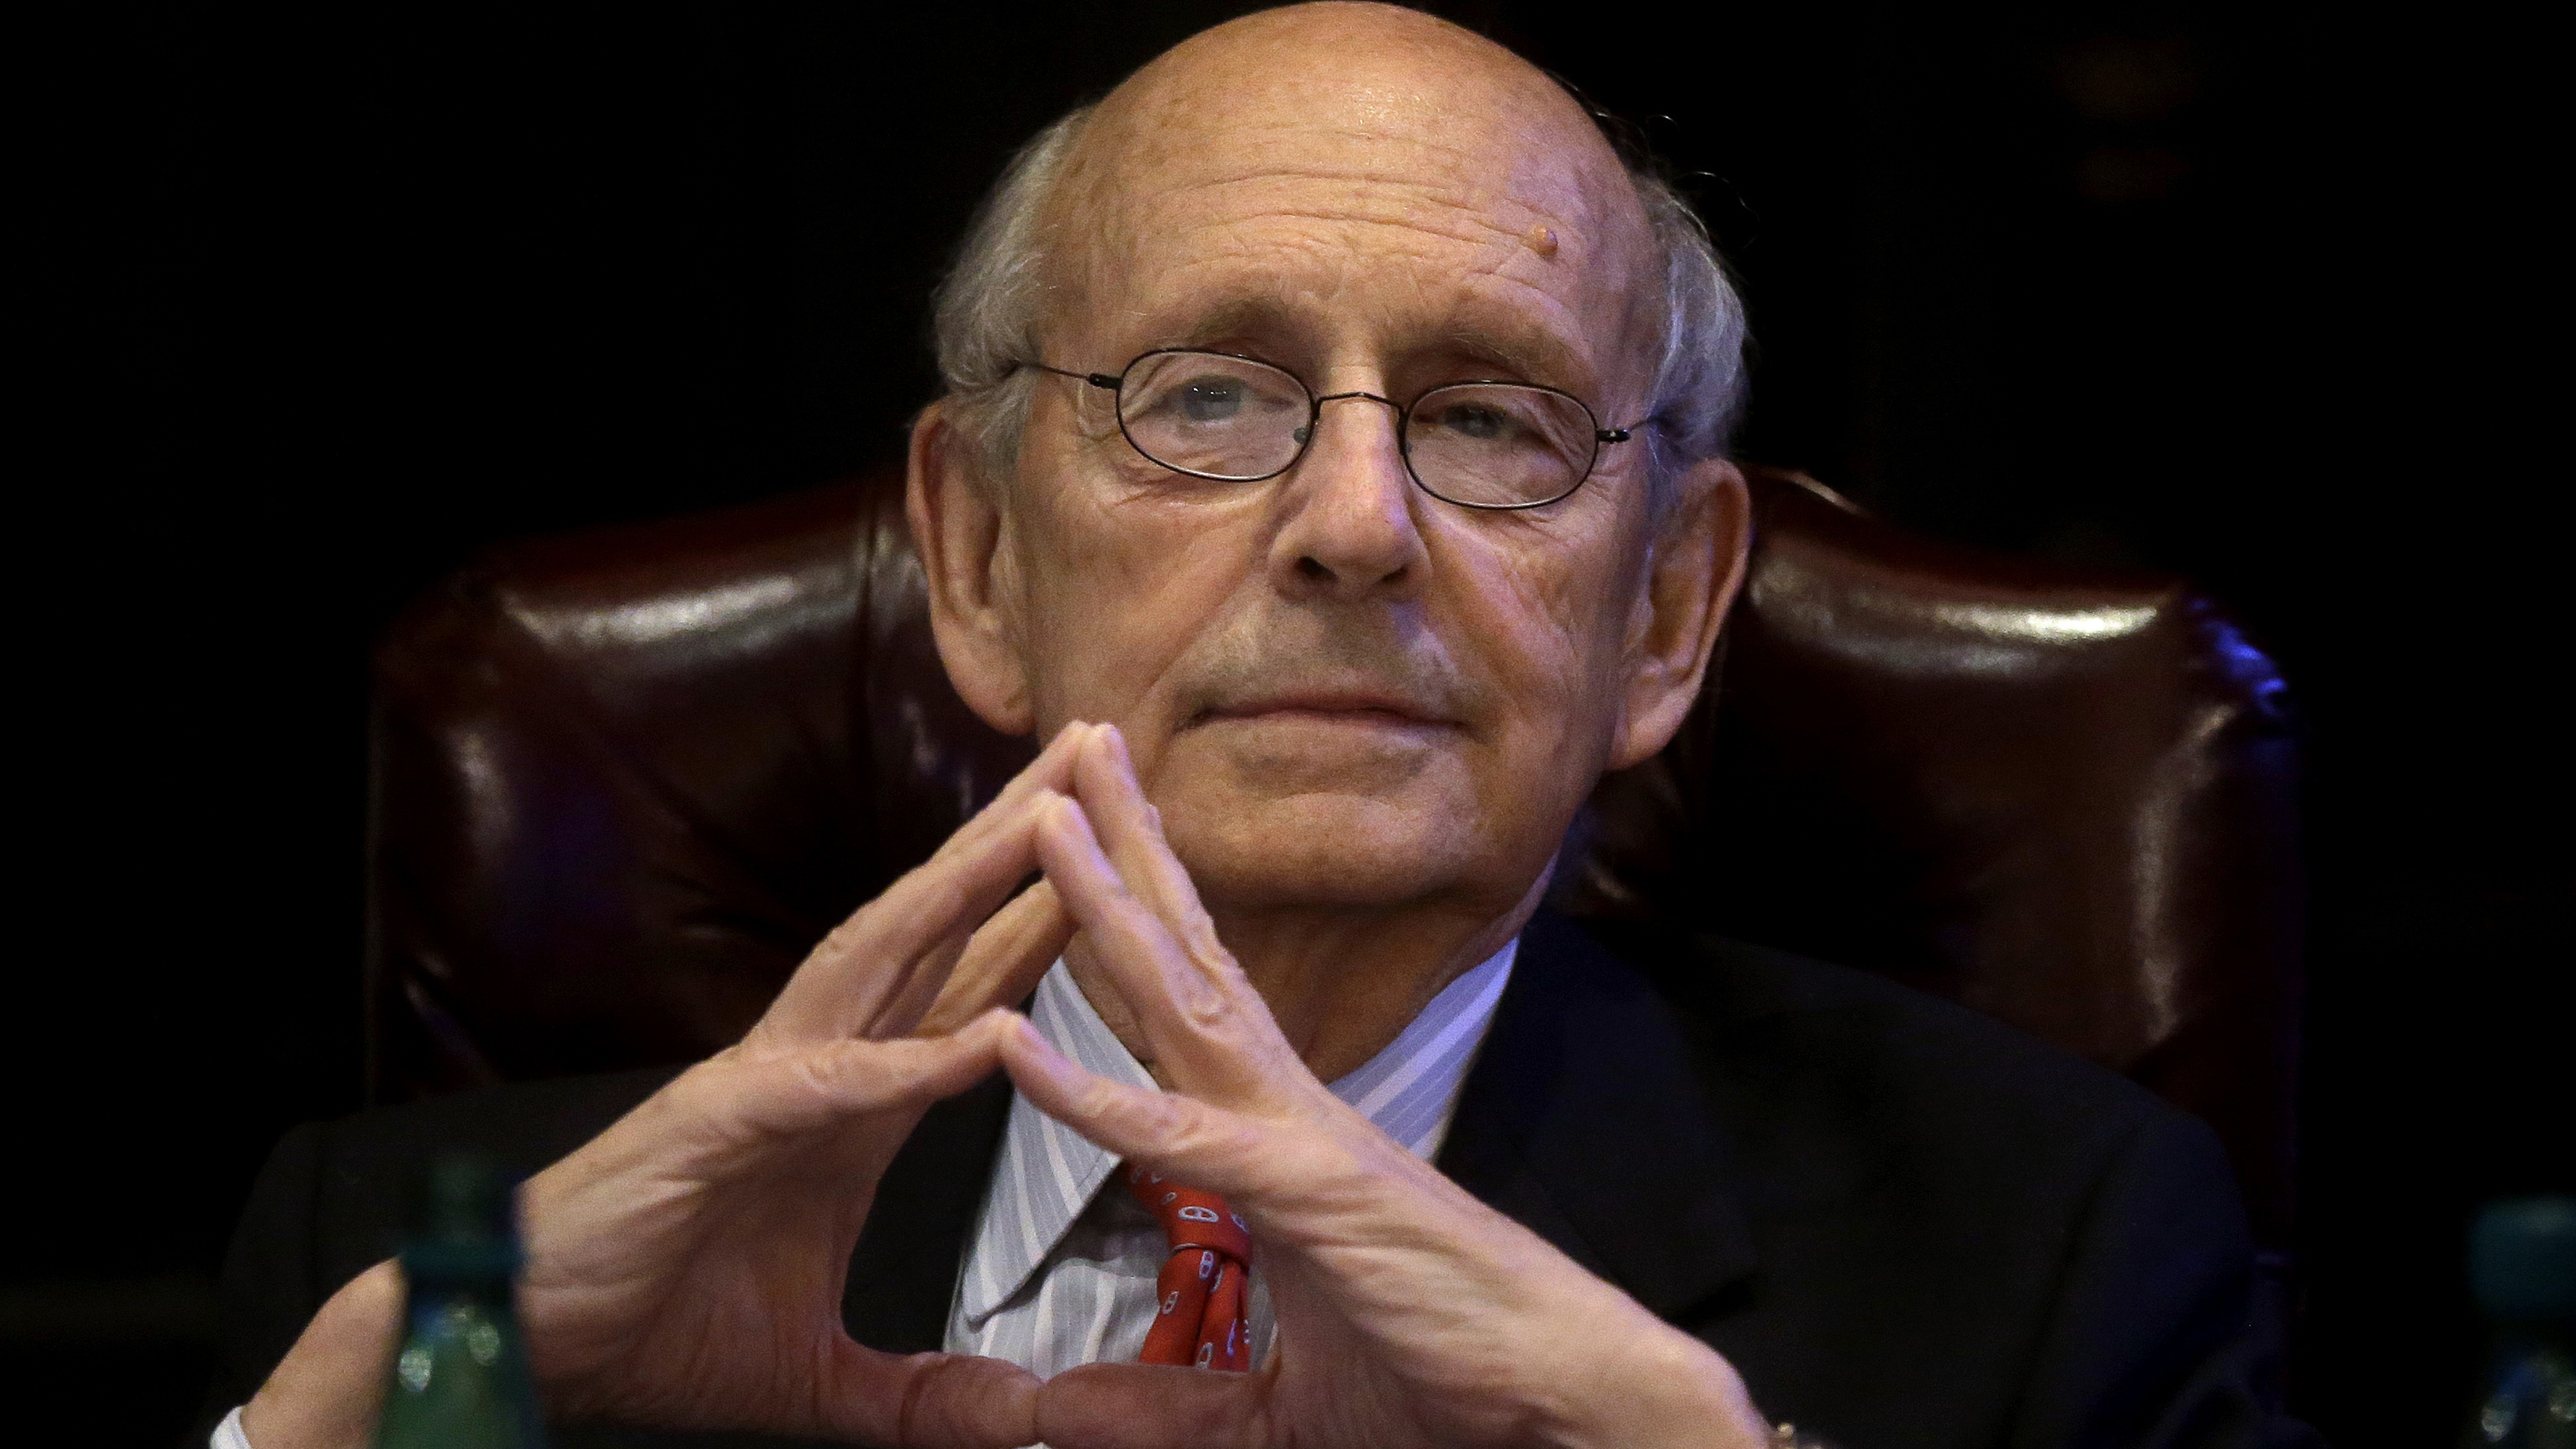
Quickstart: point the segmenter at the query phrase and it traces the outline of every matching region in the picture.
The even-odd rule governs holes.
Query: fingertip
[[[898,1358],[845,1341],[840,1349],[842,1363],[851,1370],[841,1386],[835,1427],[868,1442],[894,1442],[926,1449],[999,1449],[1038,1442],[1037,1413],[1042,1381],[1021,1366],[990,1358],[952,1353],[921,1353]]]
[[[1015,1011],[997,1012],[1003,1019],[998,1029],[1006,1039],[1026,1051],[1051,1062],[1064,1062],[1064,1057],[1028,1017]]]
[[[1042,835],[1051,828],[1062,828],[1056,824],[1062,812],[1061,807],[1075,803],[1073,797],[1061,790],[1048,786],[1037,789],[1030,798],[1029,807],[1032,822]]]
[[[1022,1071],[1033,1073],[1055,1086],[1068,1090],[1078,1085],[1081,1070],[1036,1028],[1026,1017],[1010,1012],[1011,1020],[1004,1024],[1000,1047],[1005,1066],[1013,1070],[1015,1076]]]
[[[1037,784],[1050,781],[1059,784],[1066,780],[1080,758],[1092,728],[1087,722],[1075,718],[1064,723],[1014,783]]]
[[[1039,803],[1042,824],[1060,830],[1078,843],[1091,843],[1096,849],[1096,834],[1080,801],[1072,796],[1050,789]]]
[[[1045,1443],[1064,1449],[1153,1449],[1167,1444],[1195,1449],[1258,1442],[1255,1425],[1260,1386],[1253,1375],[1135,1364],[1094,1363],[1071,1368],[1044,1382],[1035,1407],[1036,1427]]]

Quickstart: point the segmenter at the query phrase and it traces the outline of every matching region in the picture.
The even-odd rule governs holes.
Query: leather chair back
[[[2277,671],[2211,603],[2173,579],[2116,577],[1932,543],[1869,517],[1802,476],[1758,471],[1754,565],[1709,685],[1681,735],[1657,761],[1603,781],[1554,892],[1566,910],[1635,928],[1715,931],[1881,972],[1979,1009],[2134,1078],[2211,1122],[2230,1147],[2261,1236],[2278,1242],[2288,1223],[2301,911],[2295,824],[2295,744]],[[896,476],[881,476],[722,512],[495,548],[402,614],[376,653],[367,963],[372,1090],[395,1099],[499,1081],[694,1059],[735,1040],[826,930],[929,852],[1029,757],[1029,742],[996,736],[957,700],[934,654]]]

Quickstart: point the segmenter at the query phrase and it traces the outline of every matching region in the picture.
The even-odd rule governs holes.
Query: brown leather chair
[[[2216,1126],[2241,1174],[2260,1237],[2278,1244],[2289,1220],[2301,909],[2295,826],[2295,745],[2277,672],[2208,601],[2172,579],[2125,578],[1935,544],[1869,517],[1804,477],[1758,472],[1754,567],[1704,699],[1662,758],[1604,782],[1558,881],[1559,905],[1626,930],[1709,930],[1882,972],[1984,1011],[2138,1080]],[[896,476],[882,476],[719,513],[512,544],[494,550],[404,613],[376,654],[368,972],[373,1090],[392,1099],[503,1080],[689,1060],[736,1039],[827,928],[932,849],[1029,756],[967,713],[936,662]]]

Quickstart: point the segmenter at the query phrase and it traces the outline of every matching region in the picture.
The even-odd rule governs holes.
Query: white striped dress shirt
[[[1044,1378],[1086,1362],[1135,1360],[1155,1314],[1157,1277],[1169,1250],[1160,1227],[1114,1178],[1117,1159],[1015,1094],[993,1175],[953,1299],[945,1337],[947,1349],[1011,1360]],[[1516,940],[1444,988],[1391,1045],[1329,1089],[1426,1161],[1439,1149],[1466,1072],[1493,1016],[1516,954]],[[1029,1014],[1034,1025],[1058,1049],[1094,1074],[1154,1091],[1153,1078],[1117,1040],[1059,962],[1042,980]],[[1274,1329],[1256,1239],[1249,1340],[1252,1363],[1263,1362]]]

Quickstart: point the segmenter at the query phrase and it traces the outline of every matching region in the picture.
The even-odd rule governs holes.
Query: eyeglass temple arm
[[[1116,392],[1123,382],[1121,377],[1098,373],[1083,373],[1056,367],[1040,362],[1022,362],[1014,365],[1029,367],[1045,372],[1086,382],[1090,386]]]

